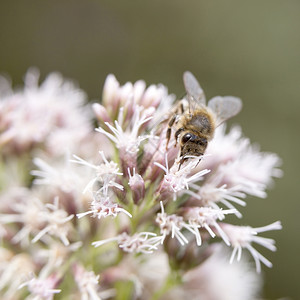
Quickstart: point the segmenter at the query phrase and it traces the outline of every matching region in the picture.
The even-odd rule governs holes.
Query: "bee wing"
[[[199,104],[205,105],[206,101],[204,93],[199,83],[192,73],[188,71],[185,71],[183,75],[183,80],[186,91],[188,96],[188,100],[190,101],[192,100]]]
[[[242,102],[240,98],[230,96],[220,97],[222,96],[218,96],[213,98],[208,102],[208,107],[215,113],[217,118],[216,123],[217,127],[218,126],[225,121],[230,118],[238,114],[240,111],[242,107]]]

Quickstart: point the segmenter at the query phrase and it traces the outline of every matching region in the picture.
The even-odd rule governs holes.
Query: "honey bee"
[[[171,135],[173,125],[176,129],[174,136],[175,138],[175,148],[179,141],[180,147],[180,155],[179,170],[183,163],[190,157],[201,156],[205,153],[208,143],[213,137],[216,128],[225,121],[239,113],[242,107],[242,101],[238,98],[230,96],[223,97],[219,96],[215,97],[208,101],[207,106],[204,93],[197,80],[192,73],[187,71],[183,76],[183,80],[185,88],[187,94],[186,99],[181,100],[178,104],[169,120],[166,135],[167,140],[166,149],[168,148],[168,145]]]

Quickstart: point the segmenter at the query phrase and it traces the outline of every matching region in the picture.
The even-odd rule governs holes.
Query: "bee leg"
[[[181,100],[180,105],[181,114],[183,114],[185,110],[184,107],[183,103]]]
[[[166,150],[168,150],[168,144],[170,139],[171,133],[171,128],[170,126],[167,130],[166,135],[167,140],[166,145]]]
[[[181,166],[187,158],[184,158],[184,156],[182,156],[179,162],[178,172],[180,170]]]
[[[185,128],[179,128],[175,133],[175,148],[177,145],[178,138],[180,134],[184,129]]]
[[[171,128],[173,125],[177,117],[177,116],[175,113],[170,119],[168,124],[168,128],[166,134],[167,141],[166,146],[166,150],[168,149],[168,145],[171,135]]]

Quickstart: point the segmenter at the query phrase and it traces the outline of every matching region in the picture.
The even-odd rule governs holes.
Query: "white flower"
[[[29,254],[23,253],[13,255],[12,253],[8,255],[6,253],[6,260],[3,251],[0,251],[1,256],[0,261],[0,289],[3,293],[2,295],[4,299],[16,299],[19,293],[18,290],[19,285],[23,282],[25,277],[30,273],[34,272],[35,266],[32,257],[29,256]]]
[[[238,127],[233,127],[228,134],[225,134],[225,126],[222,128],[216,130],[216,135],[209,145],[206,153],[212,154],[204,161],[204,165],[212,169],[212,171],[217,172],[217,175],[220,185],[225,183],[229,189],[233,187],[236,191],[258,197],[265,198],[266,194],[265,190],[272,184],[272,177],[279,177],[282,175],[282,171],[278,169],[281,162],[278,156],[272,153],[268,153],[260,152],[257,146],[250,145],[249,139],[241,137],[241,131]]]
[[[181,191],[187,190],[189,189],[189,185],[202,179],[203,176],[210,172],[209,170],[205,169],[198,172],[192,175],[191,176],[191,171],[197,166],[199,158],[188,160],[190,161],[178,170],[178,165],[179,161],[178,159],[169,170],[167,156],[165,156],[165,162],[166,166],[161,165],[160,163],[156,162],[154,164],[161,168],[166,173],[159,189],[160,194],[173,194],[173,200],[176,200],[177,193]]]
[[[112,134],[106,131],[100,127],[95,130],[107,136],[116,146],[120,151],[124,152],[128,152],[131,154],[136,154],[139,148],[140,143],[149,137],[147,135],[143,136],[139,135],[139,131],[141,127],[151,119],[154,112],[154,107],[147,109],[145,111],[143,107],[137,106],[134,112],[134,114],[130,122],[130,124],[124,132],[123,128],[124,126],[123,113],[123,108],[120,109],[119,113],[118,122],[117,119],[114,123],[115,127],[110,124],[111,123],[105,122],[105,123],[109,129],[114,133]]]
[[[83,243],[81,241],[69,244],[70,245],[66,246],[59,242],[54,241],[49,244],[48,248],[43,248],[39,249],[36,253],[36,257],[38,258],[38,263],[43,266],[39,273],[39,277],[46,278],[52,273],[64,264],[72,253],[77,251],[81,247]]]
[[[36,235],[32,241],[34,243],[41,239],[46,235],[54,236],[58,237],[62,241],[65,246],[68,246],[70,242],[67,237],[70,230],[72,228],[69,222],[75,215],[68,215],[66,211],[62,209],[59,209],[59,200],[57,196],[54,200],[54,204],[46,203],[43,210],[39,212],[39,216],[45,224],[44,228]]]
[[[175,215],[176,214],[168,215],[165,213],[164,208],[162,201],[160,201],[161,211],[161,213],[158,213],[155,220],[158,225],[159,225],[162,236],[158,237],[160,238],[160,242],[162,245],[166,237],[170,234],[173,239],[174,237],[178,240],[181,245],[187,244],[188,242],[187,238],[183,235],[181,231],[184,227],[188,229],[190,229],[188,228],[183,220],[183,217]]]
[[[240,191],[240,186],[227,187],[227,185],[222,183],[222,176],[219,176],[219,172],[215,173],[206,180],[203,185],[199,186],[193,185],[194,191],[187,191],[192,197],[192,199],[196,199],[192,203],[196,205],[205,206],[210,206],[216,209],[220,209],[218,204],[222,204],[231,209],[235,209],[235,213],[237,217],[241,218],[242,214],[235,208],[233,204],[237,204],[242,206],[246,206],[246,202],[239,198],[245,198],[246,194]]]
[[[224,219],[226,214],[231,214],[235,213],[235,209],[224,210],[220,209],[216,209],[209,207],[189,207],[184,209],[184,217],[193,230],[196,237],[197,245],[201,246],[202,240],[201,242],[201,237],[199,231],[200,228],[205,228],[213,239],[216,235],[211,228],[212,227],[216,229],[218,233],[226,244],[230,245],[229,239],[218,223],[220,221]]]
[[[256,243],[272,251],[276,251],[275,242],[273,239],[265,238],[256,236],[259,233],[264,232],[272,230],[278,230],[282,229],[281,223],[279,221],[263,227],[253,228],[249,226],[236,226],[229,224],[222,224],[221,226],[223,230],[227,235],[233,247],[233,251],[230,259],[230,263],[232,263],[236,255],[238,261],[241,259],[242,249],[245,248],[250,252],[255,261],[257,273],[261,272],[261,262],[268,267],[272,267],[272,263],[262,255],[252,246],[252,242]]]
[[[31,234],[35,234],[39,231],[41,227],[45,225],[45,220],[41,217],[40,212],[44,209],[44,205],[39,198],[33,196],[24,198],[22,201],[16,202],[11,204],[11,209],[16,213],[12,214],[0,214],[0,223],[4,224],[13,223],[23,223],[22,227],[12,239],[12,243],[17,243],[21,242],[25,246],[29,244],[29,238]]]
[[[129,212],[122,208],[116,203],[114,203],[111,199],[111,198],[107,193],[109,192],[105,189],[104,193],[100,191],[94,195],[94,198],[91,204],[91,210],[86,212],[77,214],[77,218],[81,218],[91,213],[94,218],[102,219],[100,218],[109,216],[116,217],[120,212],[124,213],[130,217],[132,217],[132,216]]]
[[[103,240],[97,241],[92,243],[93,246],[98,247],[104,244],[109,242],[116,241],[121,249],[126,252],[142,253],[147,254],[152,253],[154,249],[155,250],[157,249],[158,241],[157,237],[156,239],[156,234],[151,232],[140,232],[130,236],[127,233],[123,232],[123,233],[115,237]]]
[[[84,267],[76,263],[73,267],[73,271],[75,279],[76,282],[80,292],[81,298],[83,300],[101,300],[99,290],[99,281],[100,275],[94,275],[96,274],[92,271],[88,271],[84,269]]]
[[[215,130],[214,138],[209,142],[206,151],[207,154],[209,154],[205,160],[202,163],[206,168],[213,169],[217,168],[220,165],[233,161],[241,155],[248,148],[250,144],[250,140],[242,136],[242,129],[238,126],[233,126],[226,134],[226,126],[224,123]]]
[[[83,191],[84,194],[87,190],[89,190],[94,193],[93,187],[96,182],[100,182],[101,188],[96,191],[106,190],[110,187],[115,187],[121,190],[123,190],[123,186],[118,183],[115,181],[117,177],[123,175],[123,173],[119,172],[119,169],[118,164],[112,161],[108,161],[102,151],[98,151],[104,163],[97,165],[92,164],[75,155],[74,156],[75,160],[70,160],[73,162],[86,166],[95,170],[95,175],[93,179],[88,183]]]
[[[146,108],[137,104],[133,105],[135,106],[130,106],[126,109],[122,106],[119,111],[117,120],[114,121],[114,127],[110,122],[105,122],[105,124],[109,129],[112,133],[105,130],[101,127],[97,128],[96,131],[102,133],[111,140],[114,145],[118,150],[121,164],[122,171],[126,174],[128,168],[132,169],[137,167],[137,155],[140,148],[140,144],[147,139],[153,135],[151,134],[142,134],[141,132],[146,128],[154,113],[155,109],[153,106]]]
[[[51,187],[58,188],[67,193],[74,192],[76,196],[82,194],[82,191],[90,180],[92,180],[92,174],[91,170],[83,170],[77,166],[71,163],[68,155],[67,154],[63,161],[56,159],[53,163],[52,161],[48,162],[40,158],[34,158],[33,163],[40,169],[31,171],[31,174],[36,177],[33,182],[34,184],[39,185],[47,185]]]
[[[84,193],[89,189],[93,195],[93,199],[91,203],[91,209],[86,212],[77,214],[77,218],[81,218],[89,214],[100,219],[103,217],[111,216],[115,217],[121,212],[126,213],[129,217],[133,217],[129,212],[122,208],[118,204],[113,201],[113,194],[110,190],[111,187],[114,187],[122,191],[124,187],[120,184],[116,182],[116,177],[124,174],[119,171],[119,167],[115,162],[111,161],[109,162],[104,155],[104,153],[100,151],[100,154],[104,163],[97,165],[92,164],[74,155],[75,159],[73,162],[81,164],[89,167],[95,170],[95,177],[87,185],[83,192]],[[97,181],[100,185],[94,192],[94,185]]]
[[[218,172],[223,175],[224,181],[227,181],[229,186],[239,186],[239,190],[244,193],[258,197],[262,198],[266,198],[266,188],[271,184],[272,180],[272,176],[280,176],[281,172],[279,172],[276,168],[279,163],[279,160],[277,156],[272,154],[258,152],[256,149],[250,149],[246,152],[240,157],[234,161],[225,165],[220,165]]]
[[[208,232],[213,239],[216,235],[211,227],[215,228],[226,244],[230,246],[229,240],[227,236],[218,223],[218,221],[223,220],[226,214],[231,214],[235,212],[235,210],[229,210],[215,209],[208,207],[191,207],[183,208],[183,216],[177,216],[176,214],[168,215],[164,212],[164,208],[162,202],[160,202],[161,208],[161,213],[157,213],[156,221],[159,225],[162,236],[159,237],[162,244],[166,236],[170,234],[172,238],[176,238],[182,246],[190,241],[182,234],[181,230],[186,229],[194,235],[198,246],[201,246],[202,242],[201,236],[199,230],[204,227]]]
[[[61,289],[55,289],[58,283],[59,279],[57,275],[53,274],[47,278],[37,278],[34,276],[30,279],[27,281],[22,283],[19,287],[19,289],[23,288],[23,287],[27,286],[29,291],[30,292],[32,297],[31,299],[37,299],[52,300],[55,294],[61,293]]]

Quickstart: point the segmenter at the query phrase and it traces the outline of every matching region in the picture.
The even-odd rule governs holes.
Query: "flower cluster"
[[[219,126],[202,159],[190,157],[182,163],[177,140],[172,136],[167,146],[166,134],[175,99],[162,84],[147,86],[143,80],[121,86],[112,74],[105,81],[101,103],[87,104],[85,95],[76,85],[57,74],[51,74],[39,86],[37,70],[29,70],[25,78],[24,90],[14,90],[5,78],[0,79],[0,143],[1,153],[0,188],[0,289],[1,299],[52,299],[59,296],[75,299],[197,299],[204,299],[252,299],[258,295],[261,287],[261,264],[271,267],[272,263],[255,248],[255,243],[272,251],[276,251],[275,240],[258,235],[265,232],[282,229],[279,221],[260,227],[234,225],[226,219],[242,218],[247,196],[265,198],[267,189],[273,182],[273,177],[281,177],[280,160],[276,154],[262,152],[243,136],[240,128],[236,126],[226,131],[226,125]],[[250,268],[243,250],[247,250],[256,265],[256,273]],[[97,129],[93,128],[94,121],[98,122]]]

